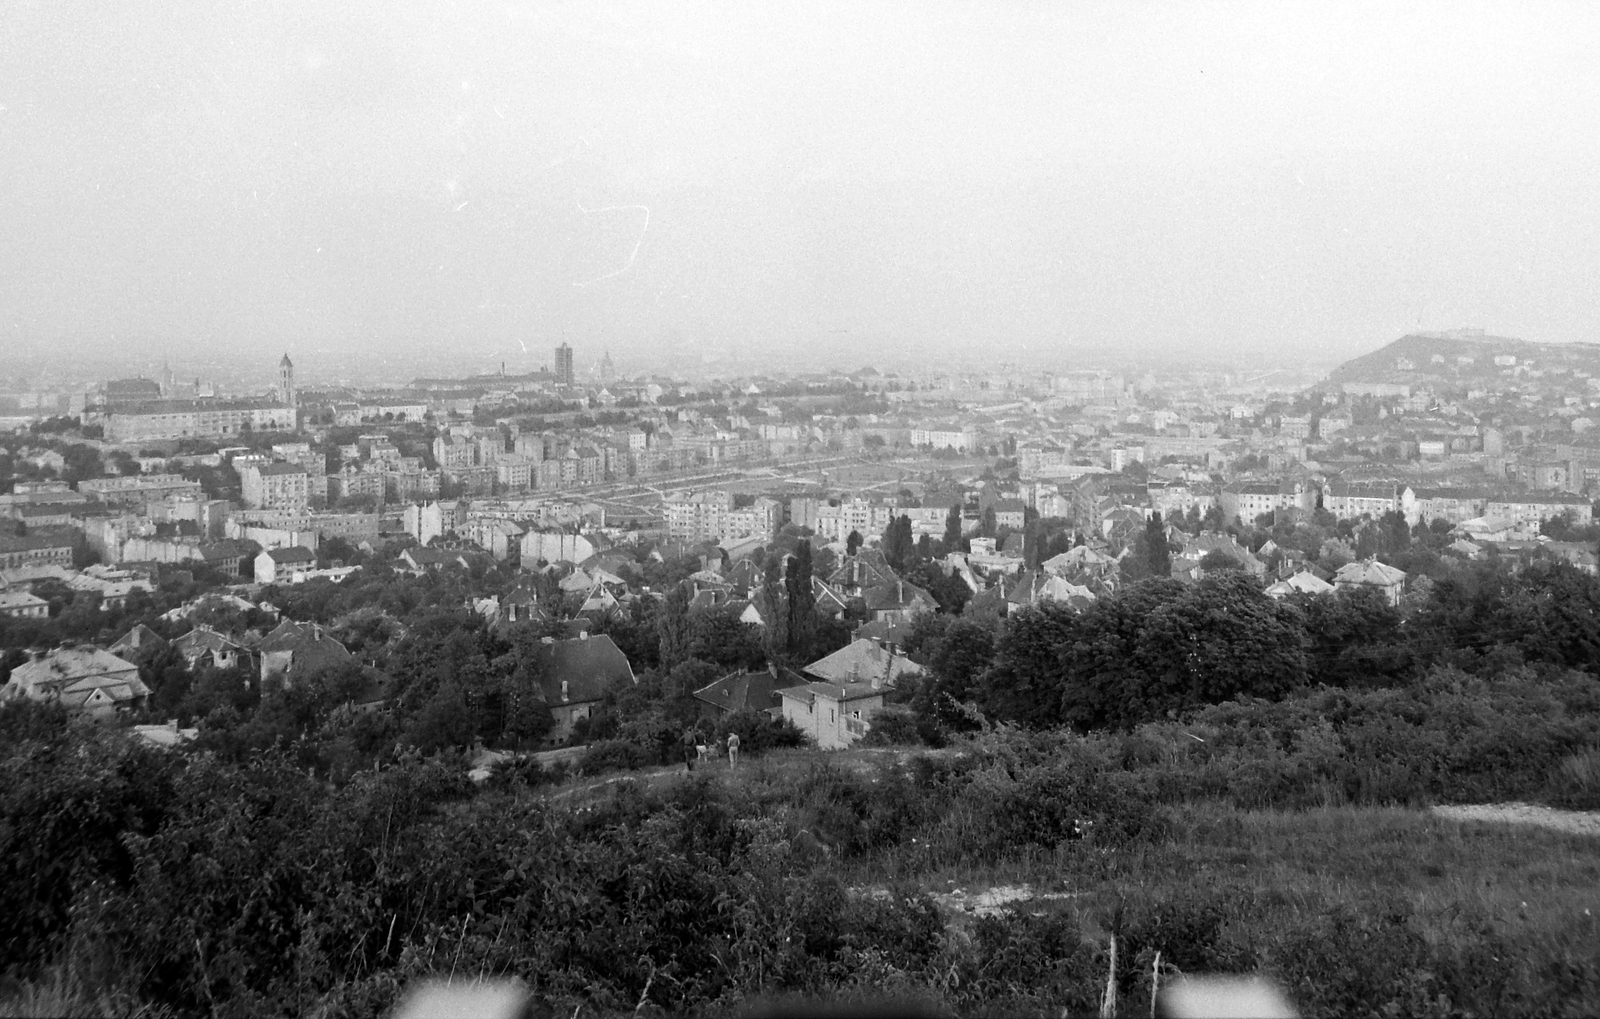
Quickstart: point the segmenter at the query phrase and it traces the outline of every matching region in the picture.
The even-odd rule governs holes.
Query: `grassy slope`
[[[1151,946],[1168,945],[1164,961],[1191,972],[1268,970],[1278,973],[1307,1014],[1339,1012],[1372,1001],[1406,1000],[1408,1013],[1585,1013],[1600,996],[1600,839],[1520,825],[1458,821],[1411,809],[1339,807],[1295,812],[1241,810],[1222,804],[1192,803],[1172,809],[1173,838],[1165,844],[1109,850],[1082,843],[1005,860],[939,868],[922,867],[917,846],[903,845],[867,858],[826,863],[854,887],[893,885],[937,893],[1025,883],[1040,891],[1075,893],[1028,909],[1072,912],[1087,937],[1102,945],[1113,932],[1123,935],[1125,978],[1146,996]],[[817,759],[807,752],[786,752],[743,764],[736,775],[717,765],[712,774],[769,795]],[[865,750],[826,755],[830,762],[864,775],[904,757],[903,751]],[[640,775],[651,783],[675,781],[684,771],[670,768]],[[601,795],[601,780],[594,781],[587,795]]]

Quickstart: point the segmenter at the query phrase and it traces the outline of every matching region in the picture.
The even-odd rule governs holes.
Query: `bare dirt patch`
[[[1600,811],[1570,811],[1523,803],[1494,804],[1437,806],[1431,808],[1435,815],[1463,821],[1484,821],[1533,825],[1574,834],[1600,836]]]

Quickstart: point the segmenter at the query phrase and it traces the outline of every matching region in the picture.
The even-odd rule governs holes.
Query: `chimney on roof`
[[[774,661],[769,659],[767,665],[769,674],[774,678],[778,678],[779,674],[779,669],[777,663]]]

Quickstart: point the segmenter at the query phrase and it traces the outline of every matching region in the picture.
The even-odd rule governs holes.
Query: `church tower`
[[[282,403],[286,406],[293,407],[297,406],[297,394],[294,378],[294,366],[286,352],[279,363],[279,396]]]

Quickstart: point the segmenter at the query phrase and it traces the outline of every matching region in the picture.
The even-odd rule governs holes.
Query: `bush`
[[[656,752],[626,740],[608,740],[593,744],[586,748],[578,760],[577,769],[586,775],[596,775],[607,771],[634,770],[651,766],[659,762]]]

